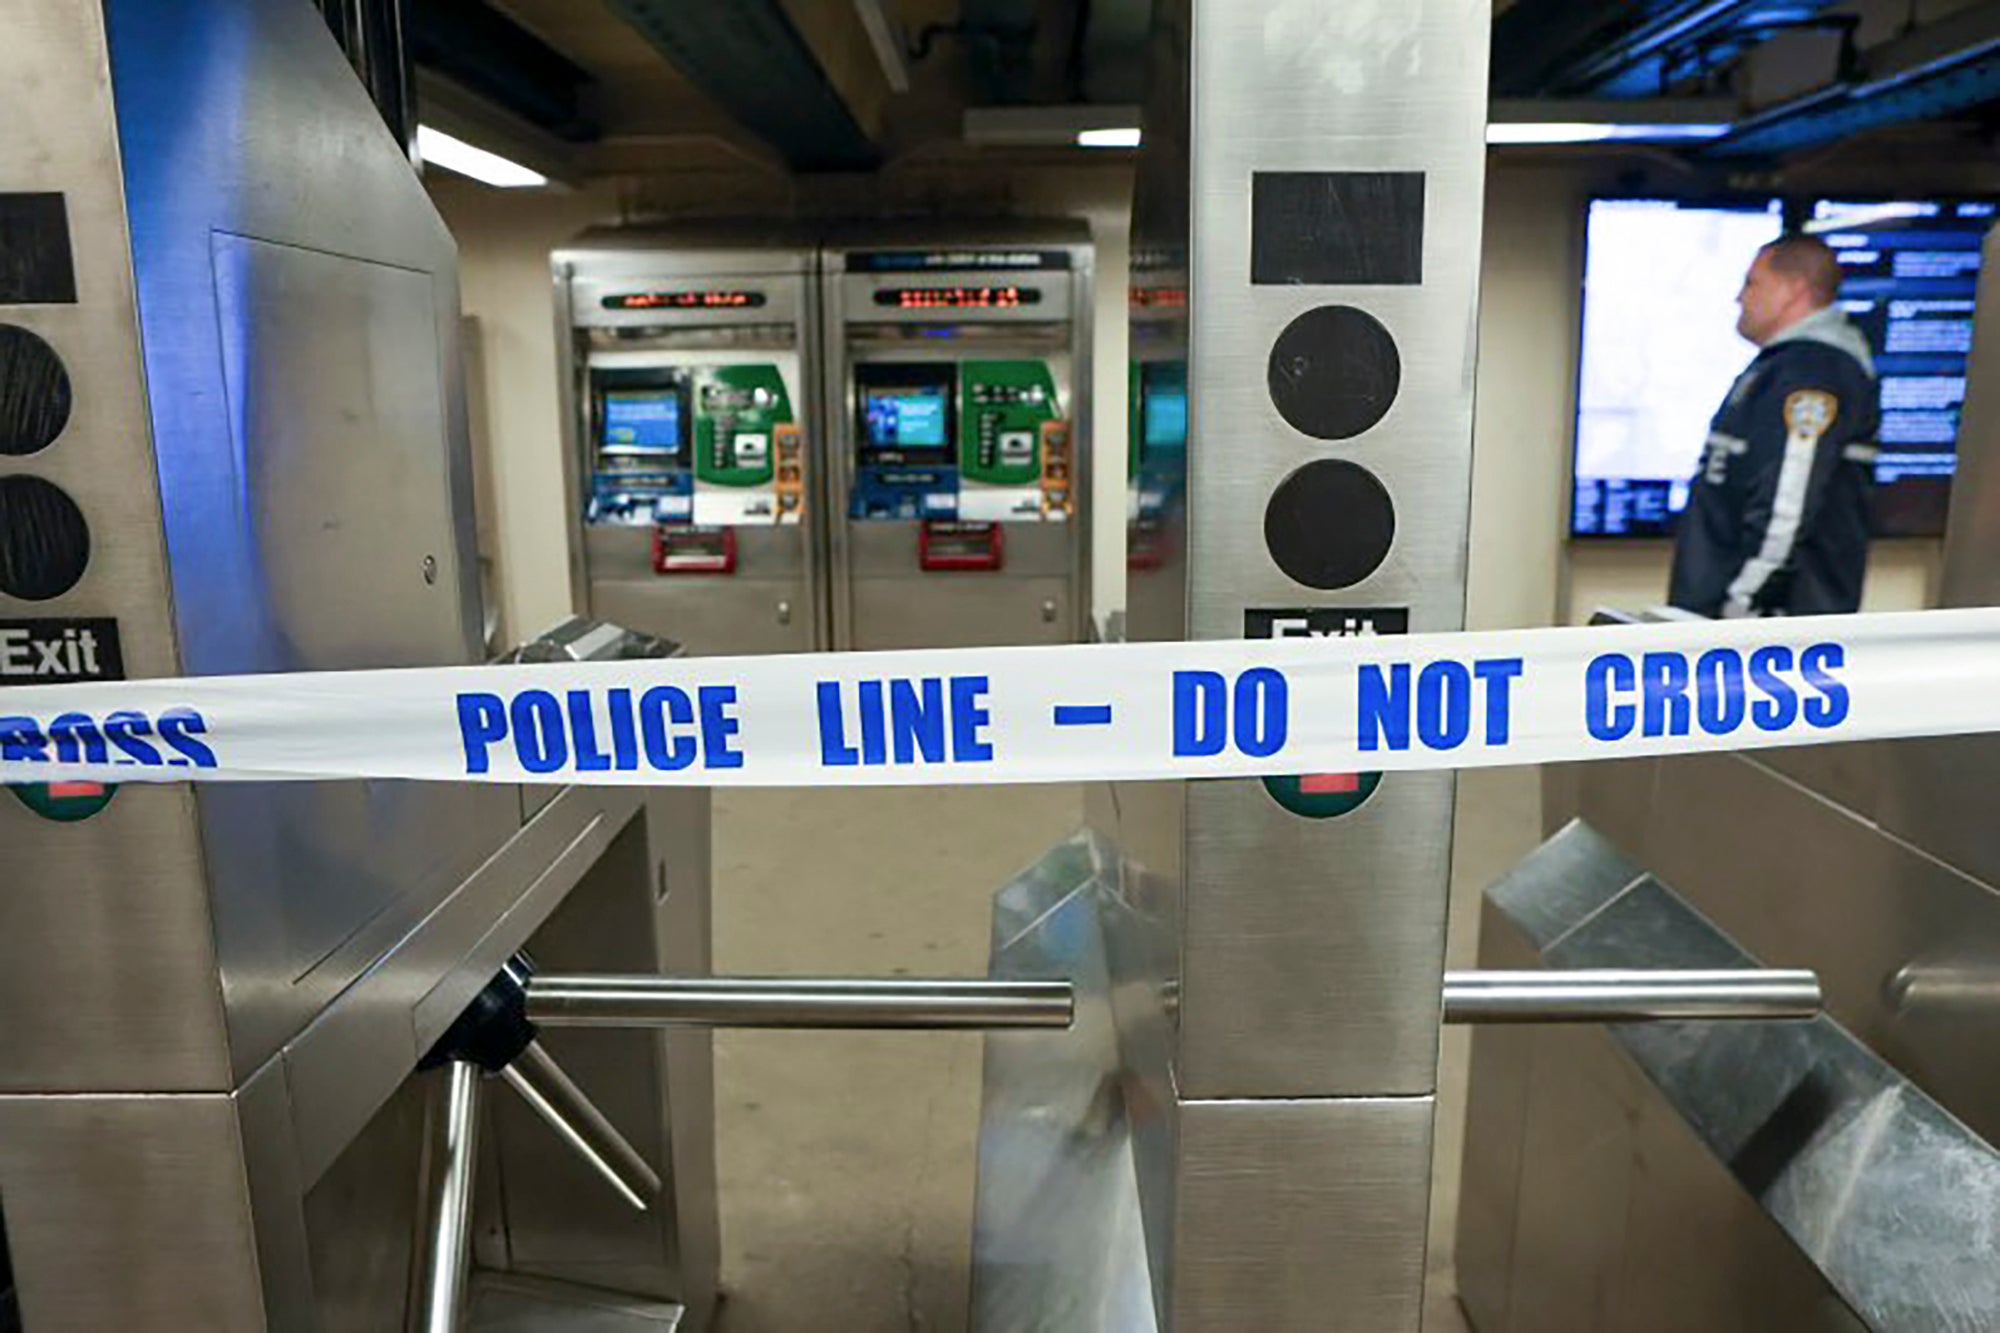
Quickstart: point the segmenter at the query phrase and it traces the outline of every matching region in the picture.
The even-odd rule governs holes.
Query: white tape
[[[427,669],[110,683],[0,689],[0,782],[394,778],[459,781],[728,786],[1049,782],[1172,779],[1527,764],[2000,730],[2000,608],[1883,615],[1342,639],[1230,641]]]

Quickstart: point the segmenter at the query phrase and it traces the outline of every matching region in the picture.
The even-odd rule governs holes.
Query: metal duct
[[[1522,0],[1495,20],[1493,76],[1495,96],[1597,95],[1602,96],[1656,96],[1700,70],[1727,64],[1781,26],[1808,20],[1829,7],[1830,0],[1651,0],[1647,3],[1606,4],[1603,0]]]
[[[595,141],[600,131],[584,105],[591,76],[532,33],[480,0],[416,0],[405,7],[409,49],[416,63],[567,143]]]
[[[2000,98],[2000,5],[1988,4],[1953,16],[1870,54],[1869,65],[1877,76],[1859,84],[1836,85],[1748,118],[1730,135],[1703,149],[1704,155],[1716,157],[1767,156],[1790,152],[1895,124],[1942,117]]]
[[[868,170],[878,164],[880,155],[777,0],[606,0],[610,8],[633,27],[729,116],[777,150],[789,165],[800,171]]]

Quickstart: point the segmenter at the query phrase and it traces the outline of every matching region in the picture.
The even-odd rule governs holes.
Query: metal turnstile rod
[[[633,1207],[645,1212],[663,1185],[656,1172],[537,1042],[532,1041],[500,1073],[549,1126]]]
[[[1443,1017],[1446,1023],[1617,1023],[1657,1021],[1810,1019],[1822,1011],[1822,995],[1816,974],[1803,970],[1553,970],[1448,972],[1445,976]]]
[[[978,980],[887,978],[675,978],[639,975],[551,975],[531,977],[526,987],[529,1019],[549,1027],[642,1027],[697,1026],[721,1028],[906,1029],[1067,1028],[1074,1018],[1074,992],[1070,982],[1057,980]]]
[[[431,1210],[422,1297],[422,1333],[459,1333],[463,1325],[472,1238],[472,1203],[477,1154],[481,1069],[470,1062],[454,1061],[446,1066],[439,1146],[443,1161],[435,1191],[429,1201]]]

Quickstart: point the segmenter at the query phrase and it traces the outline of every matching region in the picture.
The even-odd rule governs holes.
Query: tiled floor
[[[718,1038],[718,1127],[724,1234],[725,1333],[954,1333],[965,1328],[982,1048],[977,1035],[730,1033]],[[716,804],[716,967],[734,973],[852,972],[977,975],[985,969],[991,893],[1080,822],[1082,798],[1075,787],[718,793]],[[1532,771],[1465,774],[1458,822],[1451,965],[1471,965],[1478,890],[1534,845],[1538,806]],[[1450,1244],[1456,1208],[1465,1058],[1463,1035],[1449,1032],[1444,1045],[1427,1333],[1468,1333],[1450,1291]]]

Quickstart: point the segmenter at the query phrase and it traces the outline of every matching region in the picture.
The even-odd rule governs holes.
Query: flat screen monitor
[[[1756,250],[1783,232],[1782,204],[1776,198],[1697,202],[1601,197],[1588,208],[1571,532],[1580,537],[1666,536],[1686,501],[1713,415],[1755,349],[1735,333],[1736,297]]]
[[[946,464],[952,461],[955,367],[948,363],[939,365],[866,365],[856,368],[861,462],[876,464]]]
[[[1812,204],[1804,227],[1834,248],[1844,273],[1840,304],[1868,338],[1875,357],[1881,396],[1880,452],[1875,467],[1874,530],[1886,536],[1937,535],[1943,531],[1966,381],[1982,243],[1997,214],[1995,202],[1964,200],[1816,201]]]
[[[602,397],[602,448],[622,452],[656,454],[678,454],[685,438],[681,395],[675,389],[606,389]]]

